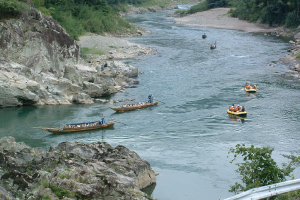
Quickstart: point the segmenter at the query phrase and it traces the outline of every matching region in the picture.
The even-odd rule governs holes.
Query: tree
[[[239,155],[243,157],[244,162],[235,164],[239,167],[236,171],[241,176],[242,184],[236,182],[231,188],[228,192],[233,192],[236,194],[242,191],[246,191],[252,188],[263,186],[276,183],[281,182],[286,180],[286,176],[290,175],[290,174],[294,169],[291,164],[288,165],[284,164],[282,169],[278,167],[276,163],[271,156],[274,149],[269,147],[265,147],[259,148],[252,145],[250,147],[246,147],[245,144],[236,144],[235,148],[231,148],[229,152],[234,154],[234,159],[230,162],[233,163]]]

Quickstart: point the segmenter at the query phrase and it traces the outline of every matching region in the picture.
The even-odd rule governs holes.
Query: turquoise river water
[[[165,17],[172,10],[154,13],[127,16],[127,19],[132,23],[150,30],[152,33],[141,37],[125,38],[133,42],[158,49],[158,54],[124,61],[138,68],[143,72],[137,79],[141,82],[134,88],[128,88],[126,92],[113,95],[110,99],[135,99],[139,101],[145,100],[150,93],[163,102],[154,107],[119,114],[109,108],[110,104],[77,105],[6,108],[0,109],[0,137],[13,136],[19,142],[24,142],[31,147],[47,149],[51,146],[67,141],[93,142],[104,141],[114,146],[121,144],[138,153],[140,157],[148,161],[154,170],[159,173],[156,186],[151,188],[153,198],[160,200],[213,200],[225,198],[235,194],[227,192],[235,182],[239,182],[239,178],[235,171],[236,165],[229,163],[233,156],[228,153],[229,149],[237,144],[254,145],[258,147],[268,146],[274,148],[273,157],[279,165],[287,160],[280,154],[287,154],[299,150],[300,126],[300,82],[286,75],[287,69],[277,61],[286,54],[290,44],[280,38],[239,31],[177,25],[171,17]],[[112,129],[55,135],[43,130],[31,127],[57,127],[69,123],[98,120],[102,112],[108,118],[118,121]],[[225,111],[233,103],[243,105],[248,113],[247,117],[242,119],[231,119]],[[242,89],[246,82],[257,85],[259,89],[256,94],[248,94]],[[217,42],[217,49],[210,50],[210,44]],[[200,37],[205,31],[208,36],[205,40]],[[296,178],[300,178],[299,170],[295,169]]]

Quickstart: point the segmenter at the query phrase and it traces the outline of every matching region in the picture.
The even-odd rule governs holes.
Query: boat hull
[[[254,88],[248,89],[244,88],[245,91],[248,92],[257,92],[259,90],[257,89],[252,89]]]
[[[96,125],[87,127],[83,127],[67,128],[66,127],[59,129],[61,128],[50,128],[44,129],[52,133],[62,133],[77,132],[90,130],[101,129],[110,127],[114,126],[115,122],[108,122],[108,123],[101,125]]]
[[[245,110],[244,112],[238,111],[237,112],[231,111],[228,109],[227,112],[229,114],[239,116],[243,116],[247,115],[247,113]]]
[[[129,106],[123,107],[125,106],[113,107],[109,107],[112,109],[118,112],[129,111],[139,109],[145,108],[157,105],[159,102],[160,101],[156,101],[152,103],[146,103],[142,105],[133,106]]]

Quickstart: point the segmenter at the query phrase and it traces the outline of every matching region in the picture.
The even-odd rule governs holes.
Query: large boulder
[[[124,62],[113,60],[115,61],[106,61],[102,64],[98,66],[97,67],[98,72],[101,76],[114,77],[121,75],[128,77],[137,77],[138,75],[138,68],[135,67],[131,65],[123,63]]]
[[[60,143],[57,147],[53,146],[47,151],[32,148],[23,143],[18,143],[11,137],[5,137],[0,139],[0,174],[1,178],[0,185],[0,189],[2,187],[10,193],[23,199],[37,199],[47,196],[52,199],[67,198],[70,200],[75,199],[153,199],[139,190],[156,183],[156,175],[148,162],[140,158],[138,154],[121,145],[114,147],[105,142],[97,142],[88,144],[80,142],[71,143],[67,142]]]

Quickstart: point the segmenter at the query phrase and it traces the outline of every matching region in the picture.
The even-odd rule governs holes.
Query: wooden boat
[[[108,122],[104,124],[101,124],[101,121],[95,121],[95,122],[77,123],[71,124],[67,124],[63,127],[57,128],[41,128],[48,131],[52,133],[62,133],[75,132],[91,130],[100,129],[111,127],[116,123],[114,122]]]
[[[243,89],[247,92],[255,92],[259,90],[256,88],[251,88],[249,89],[245,88]]]
[[[145,102],[138,103],[132,104],[128,104],[122,105],[118,107],[109,107],[112,109],[119,112],[125,111],[129,111],[139,109],[153,106],[158,104],[160,102],[158,101],[154,101],[153,103]]]
[[[236,111],[230,111],[228,108],[227,112],[228,114],[235,115],[244,116],[242,115],[247,115],[247,112],[245,111],[241,112],[243,111],[238,111],[234,112]]]
[[[210,47],[210,49],[215,49],[216,48],[216,44],[212,44]]]

